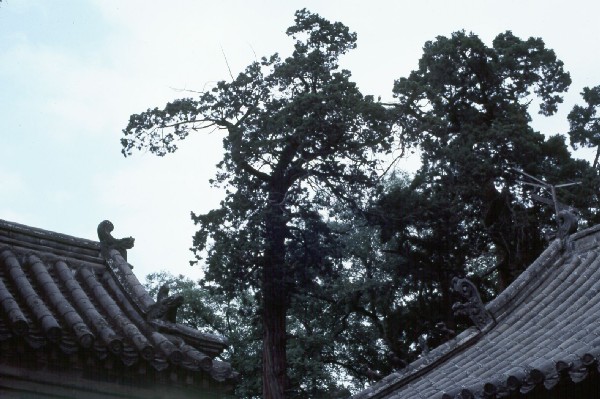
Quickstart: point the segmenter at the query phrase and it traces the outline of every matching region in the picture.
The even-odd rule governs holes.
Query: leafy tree
[[[147,286],[151,295],[156,295],[162,284],[167,284],[173,293],[184,294],[184,303],[177,315],[178,321],[208,333],[217,333],[228,338],[229,345],[221,357],[232,364],[233,368],[240,374],[240,381],[236,384],[235,397],[244,398],[260,397],[261,373],[260,363],[261,353],[261,337],[260,318],[257,312],[258,304],[254,295],[247,293],[243,295],[239,293],[232,299],[215,285],[199,283],[181,275],[174,276],[165,271],[147,276]],[[354,378],[346,378],[342,385],[341,376],[348,376],[346,359],[337,352],[346,353],[355,346],[345,341],[341,345],[336,343],[336,335],[345,330],[330,302],[315,300],[314,295],[309,296],[295,296],[292,301],[289,313],[288,353],[289,373],[295,396],[326,399],[347,398],[351,393],[344,386],[357,384]],[[355,363],[350,363],[348,368],[356,368]]]
[[[177,314],[177,322],[185,324],[207,333],[216,333],[227,338],[229,345],[221,356],[223,360],[228,361],[241,376],[241,380],[236,386],[236,397],[245,398],[253,397],[255,393],[260,391],[260,332],[256,327],[259,322],[256,312],[256,301],[250,293],[238,294],[236,298],[229,298],[221,293],[213,286],[200,284],[182,275],[175,276],[167,272],[160,272],[147,275],[147,288],[152,296],[156,295],[160,287],[165,284],[169,286],[171,293],[178,293],[184,295],[184,302]]]
[[[546,137],[530,128],[530,104],[537,104],[542,115],[552,115],[562,100],[560,96],[570,85],[570,77],[552,50],[546,48],[542,40],[533,38],[522,40],[507,32],[498,35],[489,48],[475,35],[457,31],[449,37],[440,36],[426,44],[417,70],[395,82],[394,93],[397,100],[394,110],[396,123],[401,127],[402,143],[419,148],[422,164],[410,182],[394,185],[385,192],[371,217],[381,227],[382,240],[396,244],[397,266],[404,274],[395,280],[413,282],[405,293],[406,302],[396,318],[400,345],[416,345],[417,333],[433,338],[441,333],[426,314],[446,323],[447,328],[454,329],[456,321],[451,313],[452,295],[449,282],[453,276],[468,274],[486,288],[483,293],[488,297],[504,287],[535,259],[546,245],[542,231],[554,229],[553,209],[534,200],[533,194],[544,195],[539,189],[520,184],[523,177],[513,170],[521,170],[554,184],[577,180],[585,183],[559,193],[562,201],[581,209],[583,222],[597,222],[597,177],[587,162],[572,159],[562,136]],[[380,307],[383,317],[394,307]],[[401,355],[406,346],[394,353]]]
[[[536,232],[538,225],[530,209],[524,206],[523,190],[516,183],[520,176],[510,172],[509,168],[517,168],[542,178],[554,177],[562,166],[553,165],[550,145],[560,144],[560,138],[547,143],[544,136],[530,128],[529,106],[534,96],[539,102],[539,113],[550,116],[562,100],[560,96],[570,85],[570,77],[552,50],[546,49],[542,40],[531,38],[524,41],[507,32],[498,35],[490,49],[476,35],[458,31],[450,37],[438,37],[434,42],[426,42],[418,70],[395,82],[394,93],[398,100],[397,119],[403,130],[405,144],[420,146],[422,165],[410,188],[424,196],[422,211],[435,216],[428,226],[421,226],[420,231],[431,231],[430,237],[420,236],[433,245],[442,241],[449,244],[456,259],[439,259],[452,274],[461,270],[464,263],[490,245],[490,240],[480,240],[481,235],[489,237],[499,259],[498,270],[504,285],[511,280],[514,273],[525,268],[542,247],[541,239]]]
[[[196,99],[187,98],[132,116],[122,138],[123,154],[130,155],[134,149],[147,150],[159,156],[175,151],[177,141],[198,130],[217,129],[225,133],[223,143],[225,152],[215,183],[229,188],[220,208],[203,215],[192,215],[199,228],[193,241],[198,259],[206,255],[206,280],[214,283],[232,298],[240,292],[256,292],[259,297],[263,346],[262,363],[263,397],[282,398],[288,393],[287,356],[286,352],[288,327],[286,318],[296,296],[305,294],[318,287],[318,282],[334,277],[334,259],[339,255],[335,236],[324,219],[334,200],[339,201],[348,209],[358,209],[361,201],[378,182],[377,169],[380,163],[377,153],[388,150],[391,142],[385,109],[370,96],[363,96],[350,78],[350,71],[339,69],[338,58],[355,47],[356,35],[341,23],[332,23],[306,10],[296,12],[295,24],[286,31],[295,41],[293,54],[282,60],[277,54],[252,64],[232,82],[219,82],[211,91],[203,93]]]
[[[483,289],[487,300],[534,260],[546,244],[540,231],[552,229],[552,209],[532,201],[535,189],[518,184],[521,177],[510,170],[519,169],[556,184],[576,179],[585,183],[561,194],[562,201],[580,208],[585,223],[597,222],[597,173],[585,162],[572,159],[561,135],[548,138],[530,128],[529,105],[537,100],[541,114],[553,114],[571,80],[554,53],[539,39],[520,40],[509,32],[499,35],[489,48],[475,35],[461,32],[426,43],[419,69],[394,84],[397,101],[389,112],[368,96],[363,96],[350,79],[350,72],[338,68],[339,57],[355,47],[356,36],[340,23],[332,23],[305,10],[296,13],[296,23],[286,32],[295,39],[293,55],[283,59],[276,55],[255,62],[231,82],[222,82],[196,99],[182,99],[131,117],[122,140],[124,155],[144,149],[161,156],[176,150],[178,141],[199,129],[223,130],[225,154],[213,183],[228,188],[220,207],[204,215],[191,215],[199,227],[193,242],[198,262],[206,257],[206,276],[200,288],[185,280],[175,283],[193,297],[196,304],[181,314],[189,324],[208,325],[232,339],[232,351],[226,354],[245,378],[238,390],[239,397],[257,397],[261,384],[264,398],[298,397],[329,398],[348,396],[343,387],[357,388],[402,366],[452,335],[461,322],[451,314],[450,278],[468,273]],[[388,151],[393,141],[390,113],[400,129],[403,146],[419,148],[423,164],[415,176],[390,180],[379,201],[367,212],[360,212],[381,182],[377,174],[381,152]]]
[[[575,105],[569,114],[568,118],[570,125],[570,129],[569,133],[571,144],[575,150],[578,146],[587,147],[596,147],[596,152],[592,167],[598,169],[598,162],[600,154],[600,121],[596,115],[598,107],[600,107],[600,85],[592,88],[585,87],[581,94],[587,105],[585,106]]]

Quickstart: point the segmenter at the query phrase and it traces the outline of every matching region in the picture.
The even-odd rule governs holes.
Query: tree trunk
[[[284,197],[281,193],[276,193],[269,196],[269,203],[265,221],[266,250],[262,277],[263,319],[263,371],[262,378],[264,399],[284,399],[287,386],[286,330],[286,315],[289,301],[288,282],[286,278],[285,251],[286,222],[284,215],[282,202]]]
[[[281,301],[276,301],[272,295],[268,300],[269,293],[264,293],[265,302],[263,312],[263,372],[262,376],[263,388],[263,399],[284,399],[287,386],[286,361],[286,311],[285,307]]]

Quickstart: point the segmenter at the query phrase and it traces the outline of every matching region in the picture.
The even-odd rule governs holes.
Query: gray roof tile
[[[527,270],[486,307],[496,320],[496,324],[481,331],[469,329],[442,346],[431,351],[427,360],[421,358],[356,395],[352,399],[367,399],[447,398],[466,397],[483,398],[495,394],[498,398],[518,389],[524,394],[539,385],[551,390],[563,377],[579,382],[589,374],[589,367],[596,367],[600,358],[600,296],[600,257],[597,250],[600,239],[600,225],[571,236],[565,250],[560,241],[554,241]]]
[[[213,359],[227,347],[227,341],[222,337],[203,333],[187,326],[160,320],[151,320],[146,316],[154,301],[133,273],[131,267],[117,250],[107,249],[108,260],[102,256],[100,243],[34,228],[0,220],[0,342],[15,348],[15,357],[23,344],[28,347],[27,352],[40,350],[41,359],[56,348],[65,361],[83,359],[85,364],[101,361],[106,369],[116,362],[120,362],[132,373],[144,372],[147,365],[158,372],[169,369],[167,380],[179,375],[190,384],[195,372],[202,381],[205,375],[221,383],[236,377],[229,364]],[[11,354],[1,352],[0,361]]]

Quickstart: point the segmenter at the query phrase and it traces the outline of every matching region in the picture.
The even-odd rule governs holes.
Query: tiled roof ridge
[[[535,288],[542,275],[549,271],[553,263],[560,260],[560,253],[564,256],[571,256],[574,251],[583,249],[591,244],[598,242],[594,234],[600,232],[600,225],[594,226],[580,231],[572,235],[565,241],[558,239],[554,240],[550,244],[528,268],[524,271],[503,291],[495,298],[486,305],[486,309],[491,312],[495,319],[498,321],[513,308],[516,307],[525,296],[526,291],[531,290]],[[592,243],[586,241],[592,236]]]
[[[156,302],[132,272],[132,268],[118,249],[102,247],[103,243],[0,220],[0,310],[4,315],[5,324],[0,317],[0,344],[13,337],[18,340],[25,340],[35,351],[47,344],[58,345],[65,354],[77,353],[77,346],[88,350],[101,360],[107,358],[98,351],[107,351],[120,358],[126,366],[137,362],[138,356],[160,371],[171,365],[186,372],[204,371],[215,380],[221,382],[236,378],[236,374],[228,363],[214,359],[228,346],[227,340],[220,336],[204,333],[185,325],[151,318],[147,312]]]
[[[104,263],[100,257],[100,242],[82,238],[21,224],[0,219],[0,244],[5,244],[40,253],[47,253],[51,251],[55,256],[66,256],[91,263],[99,264]]]
[[[98,241],[78,237],[26,225],[0,219],[0,230],[14,231],[14,232],[41,238],[53,242],[74,245],[84,248],[96,250],[100,250],[100,245]]]
[[[546,272],[555,261],[561,250],[561,244],[560,240],[554,240],[530,266],[524,271],[504,290],[495,298],[486,305],[486,309],[493,315],[496,321],[500,321],[504,315],[508,314],[513,309],[523,300],[525,292],[535,288],[540,280],[539,277]]]
[[[566,239],[555,239],[530,266],[513,281],[511,285],[485,306],[498,323],[522,302],[528,292],[534,290],[538,285],[541,277],[552,270],[553,266],[565,257],[571,257],[576,250],[588,249],[600,241],[596,233],[600,232],[600,224],[575,233]],[[400,388],[416,380],[452,357],[456,354],[475,344],[494,328],[495,323],[489,325],[481,331],[474,327],[470,327],[455,337],[432,350],[428,354],[417,359],[406,367],[387,376],[370,387],[353,396],[352,399],[383,398]],[[600,356],[600,352],[592,354],[588,351],[570,362],[564,369],[574,374],[581,373],[582,365],[586,366],[583,357],[593,356],[592,361]],[[539,367],[527,371],[524,378],[530,378],[537,373],[558,367],[552,359],[537,365]],[[462,387],[454,392],[458,394],[463,390],[473,393],[478,391]],[[456,397],[445,394],[436,396],[443,399]],[[542,380],[549,374],[553,378],[552,373],[547,373]],[[546,384],[551,385],[552,378]]]
[[[218,356],[228,345],[227,339],[217,335],[204,333],[182,324],[156,319],[158,320],[145,320],[148,324],[153,326],[157,330],[152,336],[161,340],[158,345],[167,355],[168,360],[174,364],[180,364],[185,357],[189,365],[206,371],[217,381],[223,381],[237,378],[237,373],[233,371],[228,363],[213,359],[213,357]],[[129,303],[133,304],[146,318],[150,308],[156,303],[151,297],[132,271],[132,267],[123,257],[120,251],[116,249],[110,249],[106,251],[107,257],[106,261],[109,271],[113,277],[112,282],[119,285],[120,291],[129,298]],[[176,346],[169,340],[160,338],[171,335],[179,337],[180,344]]]
[[[132,271],[131,266],[122,256],[118,250],[113,249],[108,251],[109,257],[107,263],[116,283],[119,284],[123,291],[137,307],[142,314],[147,315],[149,310],[156,302],[151,297]],[[193,346],[202,346],[203,349],[213,354],[220,353],[228,344],[227,340],[223,337],[212,334],[204,333],[182,324],[176,323],[171,323],[160,320],[150,320],[149,322],[159,330],[178,335]]]
[[[450,358],[456,353],[477,342],[483,333],[474,327],[470,327],[452,339],[431,350],[426,356],[422,356],[405,367],[387,376],[366,390],[356,395],[352,396],[352,399],[363,399],[374,397],[382,397],[394,391],[401,386],[408,384],[426,373],[431,369]]]

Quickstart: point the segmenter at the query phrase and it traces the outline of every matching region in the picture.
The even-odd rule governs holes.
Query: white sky
[[[462,29],[478,34],[488,45],[498,33],[511,29],[519,38],[542,37],[564,62],[574,81],[557,116],[535,121],[535,127],[546,134],[567,133],[566,115],[580,99],[582,87],[600,85],[599,25],[600,3],[589,1],[517,0],[435,1],[374,1],[190,0],[3,0],[0,9],[0,218],[10,221],[95,240],[97,223],[108,218],[115,224],[114,237],[134,236],[137,244],[128,254],[138,277],[163,269],[193,277],[200,277],[200,268],[188,266],[193,227],[189,212],[203,213],[217,206],[222,195],[208,185],[221,154],[219,134],[198,133],[181,143],[179,152],[162,158],[140,153],[124,159],[119,140],[130,115],[186,95],[181,89],[201,90],[229,77],[223,51],[235,75],[257,57],[290,51],[292,42],[283,32],[293,23],[293,11],[305,7],[331,20],[343,22],[358,34],[358,48],[343,59],[343,66],[350,70],[362,91],[390,101],[393,81],[415,69],[425,41]]]

